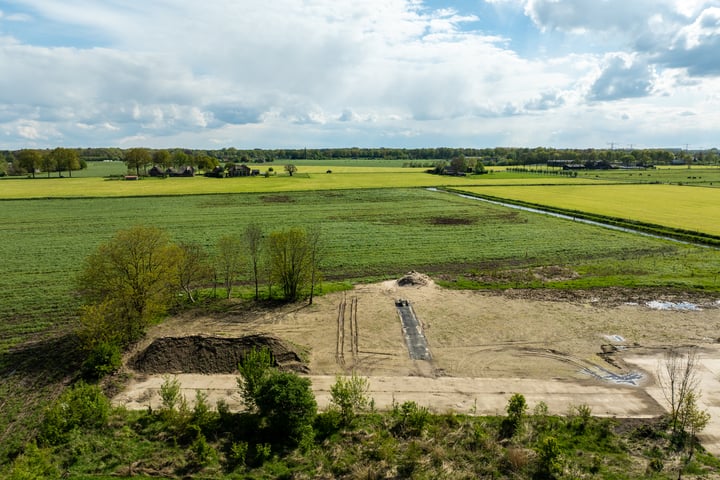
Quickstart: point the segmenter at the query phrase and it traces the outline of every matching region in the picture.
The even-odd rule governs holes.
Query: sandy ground
[[[227,337],[261,334],[273,335],[307,350],[311,378],[320,408],[328,405],[330,388],[337,374],[353,372],[369,378],[370,394],[379,409],[410,399],[437,412],[453,411],[482,414],[502,413],[512,393],[523,393],[531,407],[543,400],[552,413],[567,413],[570,407],[587,404],[596,415],[627,417],[655,416],[663,412],[666,404],[653,376],[668,347],[694,345],[699,347],[702,405],[713,416],[702,443],[712,452],[720,455],[720,346],[717,341],[720,330],[720,302],[709,300],[628,297],[617,292],[586,293],[560,298],[555,294],[515,291],[496,293],[446,290],[423,277],[424,285],[399,286],[397,281],[357,286],[354,290],[316,298],[313,306],[290,306],[280,310],[249,312],[243,309],[213,317],[180,316],[154,328],[139,350],[158,337],[200,334]],[[242,408],[235,375],[179,375],[187,399],[192,400],[197,389],[208,392],[211,403],[222,398],[234,408]],[[432,357],[431,361],[410,360],[394,301],[408,299],[422,325]],[[158,405],[162,375],[145,375],[131,372],[131,383],[112,400],[131,409]],[[651,300],[696,301],[698,310],[660,310],[647,306]]]

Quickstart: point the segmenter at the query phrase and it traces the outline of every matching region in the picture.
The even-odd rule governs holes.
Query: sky
[[[706,149],[720,146],[720,0],[237,0],[0,0],[0,149],[72,147],[234,148],[432,147],[675,148]]]

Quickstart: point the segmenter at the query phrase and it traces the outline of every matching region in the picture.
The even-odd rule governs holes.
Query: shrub
[[[563,466],[560,447],[556,438],[549,436],[542,439],[537,447],[538,477],[546,479],[553,479],[557,478],[562,474]]]
[[[171,377],[168,375],[163,377],[164,381],[161,386],[160,393],[163,408],[169,411],[174,411],[176,406],[181,398],[180,393],[181,385],[177,377]]]
[[[408,401],[399,406],[396,403],[393,407],[391,414],[395,422],[391,430],[397,435],[404,437],[420,436],[425,429],[430,419],[430,415],[427,408],[418,406],[416,402],[412,401]]]
[[[68,433],[76,429],[89,429],[101,427],[107,423],[111,407],[109,401],[98,386],[80,382],[65,391],[52,405],[47,411],[41,427],[41,438],[51,444],[59,444],[66,440]]]
[[[507,416],[503,421],[501,427],[501,436],[504,438],[511,438],[522,429],[522,423],[526,415],[527,407],[526,401],[523,395],[515,393],[510,399],[506,408]]]
[[[298,444],[308,432],[312,432],[312,425],[317,412],[317,405],[311,389],[311,381],[289,372],[273,372],[261,385],[255,399],[260,416],[266,420],[268,426],[272,433],[294,444]]]
[[[120,345],[107,341],[96,344],[90,351],[88,356],[82,364],[82,372],[84,377],[93,380],[99,379],[116,371],[122,366],[122,358]]]
[[[342,425],[346,427],[350,426],[358,412],[367,409],[369,402],[367,394],[369,388],[368,379],[359,377],[354,372],[351,377],[345,378],[338,376],[335,383],[331,388],[331,403],[337,406],[340,410],[340,416]]]

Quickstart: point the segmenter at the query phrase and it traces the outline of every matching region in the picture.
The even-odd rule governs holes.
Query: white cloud
[[[34,35],[22,36],[22,31],[0,30],[0,65],[14,65],[0,76],[0,129],[20,147],[24,141],[86,145],[129,145],[144,141],[150,146],[268,146],[329,145],[436,144],[476,145],[486,141],[493,145],[516,141],[547,144],[544,139],[570,144],[575,134],[581,143],[595,138],[581,133],[582,115],[596,115],[600,106],[585,104],[603,101],[602,115],[593,119],[600,135],[626,113],[627,105],[611,105],[633,99],[654,115],[674,115],[653,105],[681,92],[691,100],[701,86],[703,92],[719,72],[717,61],[719,9],[698,0],[494,0],[488,1],[528,15],[545,35],[567,35],[565,50],[525,58],[511,48],[508,39],[518,32],[484,33],[476,28],[479,16],[450,7],[433,11],[417,0],[369,0],[362,2],[339,2],[332,0],[260,0],[200,2],[193,0],[128,2],[79,0],[17,0]],[[592,41],[595,50],[568,54],[574,42],[579,46]],[[51,32],[44,43],[39,31]],[[9,19],[0,15],[0,27]]]

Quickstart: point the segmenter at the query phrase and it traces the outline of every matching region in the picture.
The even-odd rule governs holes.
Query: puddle
[[[625,338],[619,335],[604,335],[604,338],[611,342],[622,343],[626,342]]]
[[[581,370],[581,373],[588,375],[601,380],[620,385],[638,386],[644,377],[643,373],[636,372],[632,372],[625,374],[616,374],[599,367],[589,367]]]
[[[696,305],[692,303],[686,302],[672,302],[654,301],[646,302],[646,306],[652,309],[659,310],[687,311],[700,311],[701,309]]]

